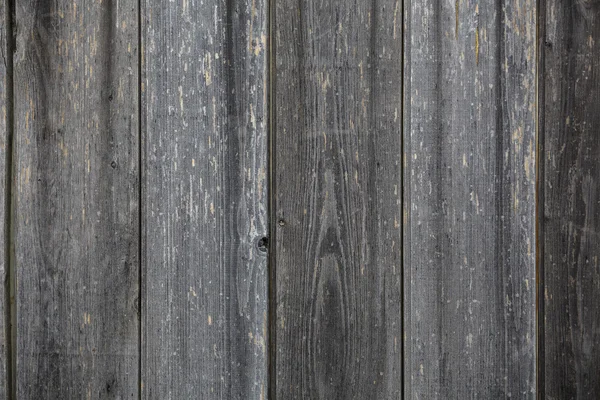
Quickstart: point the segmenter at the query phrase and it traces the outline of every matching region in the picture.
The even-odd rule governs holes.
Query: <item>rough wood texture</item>
[[[535,212],[536,24],[536,1],[491,1],[458,0],[454,2],[426,1],[406,3],[405,78],[405,211],[407,218],[405,237],[406,398],[535,398]]]
[[[137,0],[83,2],[62,0],[18,0],[16,4],[17,38],[15,60],[15,115],[16,149],[15,180],[15,244],[17,279],[17,398],[28,399],[138,398],[138,343],[139,333],[138,310],[138,224],[138,59]]]
[[[267,391],[267,243],[260,240],[267,235],[267,193],[266,42],[267,10],[264,0],[225,1],[217,0],[170,2],[159,0],[145,0],[143,8],[143,121],[145,125],[143,211],[144,296],[143,301],[143,397],[149,399],[265,399]]]
[[[402,40],[402,4],[399,0],[304,2],[284,0],[275,3],[274,33],[276,60],[274,153],[276,234],[275,281],[276,320],[275,393],[278,399],[377,399],[400,398],[402,389],[402,363],[401,250],[402,246],[401,211],[402,188],[401,159]]]
[[[10,156],[8,152],[12,151],[9,146],[10,128],[9,118],[12,111],[10,104],[12,95],[10,87],[12,84],[9,67],[12,51],[9,47],[9,42],[11,35],[9,23],[9,11],[6,1],[0,0],[0,53],[2,57],[0,64],[0,399],[9,399],[10,387],[8,372],[11,367],[11,360],[9,356],[10,348],[10,300],[9,263],[6,243],[9,235],[8,230],[9,226],[7,222],[7,190],[11,184],[10,179],[7,175],[7,161],[10,162]]]
[[[599,238],[600,220],[600,115],[600,5],[599,1],[550,0],[542,3],[540,46],[543,68],[540,77],[540,133],[541,157],[540,214],[541,271],[543,278],[543,306],[544,318],[541,322],[543,380],[539,386],[547,399],[583,399],[600,398],[600,302]]]

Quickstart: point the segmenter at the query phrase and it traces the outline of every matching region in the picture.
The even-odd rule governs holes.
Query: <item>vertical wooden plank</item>
[[[139,280],[138,179],[138,55],[137,0],[101,1],[95,2],[18,0],[16,4],[17,39],[15,61],[16,192],[15,243],[17,279],[17,397],[24,399],[60,398],[136,398],[138,394],[139,333],[138,300]]]
[[[543,318],[541,325],[543,351],[541,387],[547,399],[584,399],[600,397],[600,306],[597,299],[600,294],[599,246],[600,212],[600,103],[600,3],[568,0],[548,0],[540,14],[540,44],[542,67],[540,77],[540,143],[541,149],[540,220],[541,270],[543,278]]]
[[[166,2],[161,0],[145,0],[143,8],[143,100],[144,146],[143,241],[145,294],[143,304],[143,397],[150,399],[265,399],[267,391],[267,239],[267,150],[266,85],[267,47],[267,6],[264,0],[232,1],[215,0]]]
[[[536,2],[531,0],[459,0],[452,2],[426,1],[406,2],[404,134],[407,166],[405,170],[405,211],[408,219],[405,231],[406,398],[535,398],[535,285],[536,79]]]
[[[401,279],[402,219],[401,103],[402,97],[402,3],[398,0],[302,2],[283,0],[275,3],[275,126],[274,177],[276,227],[275,282],[276,317],[275,394],[278,399],[377,399],[400,398],[402,390],[402,308]]]
[[[11,30],[9,22],[10,12],[6,1],[0,1],[0,53],[3,59],[0,63],[0,227],[0,352],[0,399],[8,399],[10,393],[9,372],[11,362],[10,355],[11,349],[9,345],[10,341],[10,300],[9,263],[7,251],[8,224],[7,219],[7,192],[10,186],[10,179],[7,175],[7,161],[10,161],[10,125],[9,120],[12,110],[11,106],[12,96],[12,78],[10,69],[12,53],[10,46]]]

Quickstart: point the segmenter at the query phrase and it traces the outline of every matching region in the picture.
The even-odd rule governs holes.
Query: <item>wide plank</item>
[[[273,290],[276,307],[272,312],[274,339],[272,394],[277,399],[378,399],[400,398],[402,391],[402,146],[401,132],[402,106],[402,2],[398,0],[301,2],[282,0],[274,4],[273,38],[275,51],[273,109],[274,118],[273,186],[275,246]]]
[[[540,394],[546,399],[585,399],[600,398],[600,306],[598,301],[600,290],[600,139],[600,3],[569,0],[547,0],[540,11],[540,43],[541,69],[539,82],[540,94],[540,231],[540,272],[542,279],[540,334],[541,373]]]
[[[263,0],[224,1],[220,0],[180,1],[144,0],[142,5],[143,101],[142,111],[144,139],[143,148],[143,296],[142,377],[143,399],[265,399],[267,392],[267,302],[268,210],[267,161],[267,3]]]
[[[534,399],[536,391],[536,242],[535,238],[536,162],[536,2],[532,0],[491,1],[459,0],[451,2],[424,1],[405,3],[405,62],[404,137],[406,164],[405,171],[405,227],[404,266],[406,347],[405,354],[406,398],[490,399],[505,398]]]
[[[138,206],[139,178],[138,55],[137,0],[83,2],[67,0],[20,0],[15,2],[17,31],[14,70],[15,145],[14,240],[17,277],[17,324],[16,397],[23,399],[138,398],[139,332],[139,210]]]

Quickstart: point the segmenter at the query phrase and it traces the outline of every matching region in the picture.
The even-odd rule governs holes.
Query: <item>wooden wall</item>
[[[591,399],[600,397],[600,264],[600,2],[567,0],[331,1],[203,0],[0,0],[0,399],[397,399],[506,398]]]

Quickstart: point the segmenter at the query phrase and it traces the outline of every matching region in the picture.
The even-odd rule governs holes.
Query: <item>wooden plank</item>
[[[600,293],[599,247],[600,211],[600,102],[597,97],[600,92],[600,4],[565,0],[550,0],[541,4],[545,7],[540,10],[540,50],[542,66],[540,77],[540,165],[541,169],[540,200],[540,217],[541,273],[543,277],[543,318],[540,322],[543,379],[539,384],[545,399],[579,399],[600,397],[600,305],[597,300]]]
[[[143,211],[144,300],[143,305],[143,397],[154,399],[265,399],[267,391],[267,242],[260,239],[267,237],[267,123],[266,108],[267,50],[266,46],[267,6],[265,0],[229,1],[216,0],[172,2],[145,0],[143,7],[143,121],[145,125]]]
[[[16,158],[15,169],[15,244],[17,279],[17,397],[25,399],[60,398],[134,398],[138,397],[139,331],[138,301],[139,291],[139,237],[138,204],[139,182],[138,56],[137,0],[91,2],[19,0],[16,4],[15,105]]]
[[[405,238],[406,398],[534,398],[536,377],[535,271],[536,93],[536,2],[531,0],[490,1],[460,0],[453,2],[426,1],[406,3],[405,80],[405,211],[407,215]]]
[[[275,99],[274,210],[276,216],[275,293],[275,397],[283,399],[377,399],[400,398],[402,391],[402,267],[401,263],[402,231],[401,201],[402,197],[401,127],[402,73],[402,3],[398,0],[305,2],[284,0],[276,2],[274,32],[276,67]]]
[[[8,255],[7,239],[9,235],[7,219],[8,205],[7,199],[11,184],[7,169],[7,160],[10,164],[11,149],[10,145],[11,127],[9,119],[12,113],[12,61],[12,50],[10,43],[12,35],[11,31],[9,10],[6,1],[0,1],[0,50],[3,60],[0,64],[0,222],[1,226],[0,233],[0,399],[8,399],[11,391],[10,387],[9,372],[12,361],[10,355],[11,351],[10,342],[11,337],[10,290],[10,269]]]

